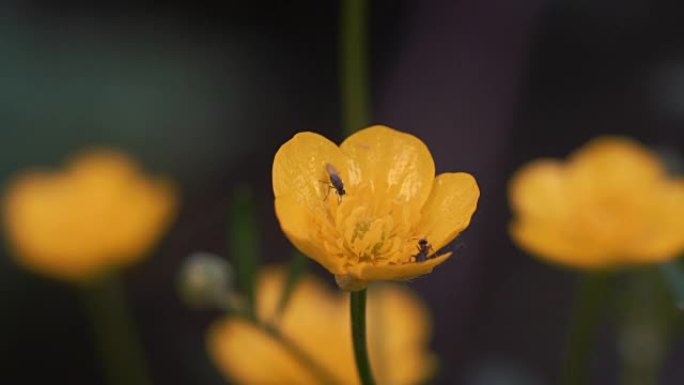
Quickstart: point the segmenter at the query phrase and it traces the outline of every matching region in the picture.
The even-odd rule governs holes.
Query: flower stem
[[[653,267],[642,267],[627,274],[618,296],[620,307],[619,341],[618,350],[622,365],[622,372],[620,378],[620,385],[654,385],[659,383],[661,369],[673,341],[678,311],[673,305],[673,298],[666,282],[663,281],[657,268]]]
[[[362,385],[374,385],[375,381],[373,377],[368,354],[366,336],[366,299],[367,289],[350,293],[350,303],[352,334],[354,353],[358,372]]]
[[[684,274],[678,261],[674,260],[660,264],[660,271],[671,288],[674,297],[676,301],[677,308],[684,309]]]
[[[340,21],[339,66],[343,124],[344,132],[348,135],[369,124],[370,99],[368,81],[368,60],[367,27],[368,5],[367,0],[341,0]]]
[[[110,275],[89,283],[81,288],[84,306],[91,323],[93,338],[98,345],[98,351],[102,364],[106,381],[110,385],[147,385],[151,384],[144,358],[143,348],[140,342],[125,296],[122,284],[117,276]]]
[[[587,273],[580,279],[573,311],[571,316],[570,327],[567,337],[566,343],[565,360],[562,373],[561,384],[566,385],[584,385],[589,383],[589,362],[597,326],[601,320],[604,307],[609,297],[610,277],[607,273]]]

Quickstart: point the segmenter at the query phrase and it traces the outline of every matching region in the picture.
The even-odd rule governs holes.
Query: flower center
[[[411,227],[410,215],[407,206],[362,196],[358,197],[348,194],[339,202],[332,202],[329,206],[333,228],[329,235],[335,237],[333,243],[336,254],[347,259],[349,263],[362,263],[383,264],[404,262],[407,257],[407,245],[410,241]]]

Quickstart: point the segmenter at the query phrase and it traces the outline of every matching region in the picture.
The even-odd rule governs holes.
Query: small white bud
[[[181,298],[186,304],[196,307],[225,307],[228,298],[232,297],[232,289],[234,281],[234,270],[228,261],[215,254],[206,252],[196,252],[187,257],[180,270],[178,279],[179,293]]]

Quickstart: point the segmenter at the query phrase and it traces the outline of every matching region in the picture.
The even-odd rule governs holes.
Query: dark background
[[[126,272],[126,284],[157,384],[219,384],[223,381],[204,355],[204,329],[219,313],[187,310],[176,297],[175,276],[184,257],[197,249],[226,254],[228,213],[235,186],[249,184],[257,196],[265,262],[286,261],[292,249],[279,230],[272,208],[270,168],[277,147],[299,130],[315,130],[338,142],[341,136],[337,61],[338,3],[306,1],[142,2],[6,1],[0,7],[0,177],[4,181],[26,165],[59,165],[66,155],[88,144],[110,144],[133,154],[150,170],[175,176],[183,188],[182,209],[174,226],[154,256]],[[543,156],[562,157],[598,134],[628,134],[651,146],[676,152],[684,149],[684,8],[679,1],[533,0],[401,1],[373,0],[370,20],[373,121],[418,135],[432,151],[438,171],[461,170],[475,174],[482,192],[480,205],[457,256],[425,278],[409,283],[428,303],[434,319],[433,347],[443,363],[436,384],[529,385],[556,383],[577,273],[534,261],[512,244],[505,230],[510,217],[505,192],[507,179],[524,161]],[[3,252],[0,261],[0,384],[95,384],[102,380],[76,288],[24,272]],[[600,336],[592,367],[594,384],[616,384],[615,334],[608,321]],[[663,385],[684,383],[683,344],[674,341],[673,351],[664,367]],[[332,277],[311,263],[309,269],[332,281]]]

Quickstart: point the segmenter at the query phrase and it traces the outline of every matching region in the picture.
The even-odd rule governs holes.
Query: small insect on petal
[[[342,196],[346,194],[344,187],[343,181],[339,175],[339,173],[332,164],[326,162],[326,170],[329,176],[330,182],[330,186],[328,187],[334,188],[338,196],[338,199],[341,199]]]
[[[416,262],[422,262],[430,258],[429,254],[434,251],[432,245],[424,238],[423,238],[418,241],[418,245],[417,247],[419,251],[419,253],[418,254],[414,256]]]

